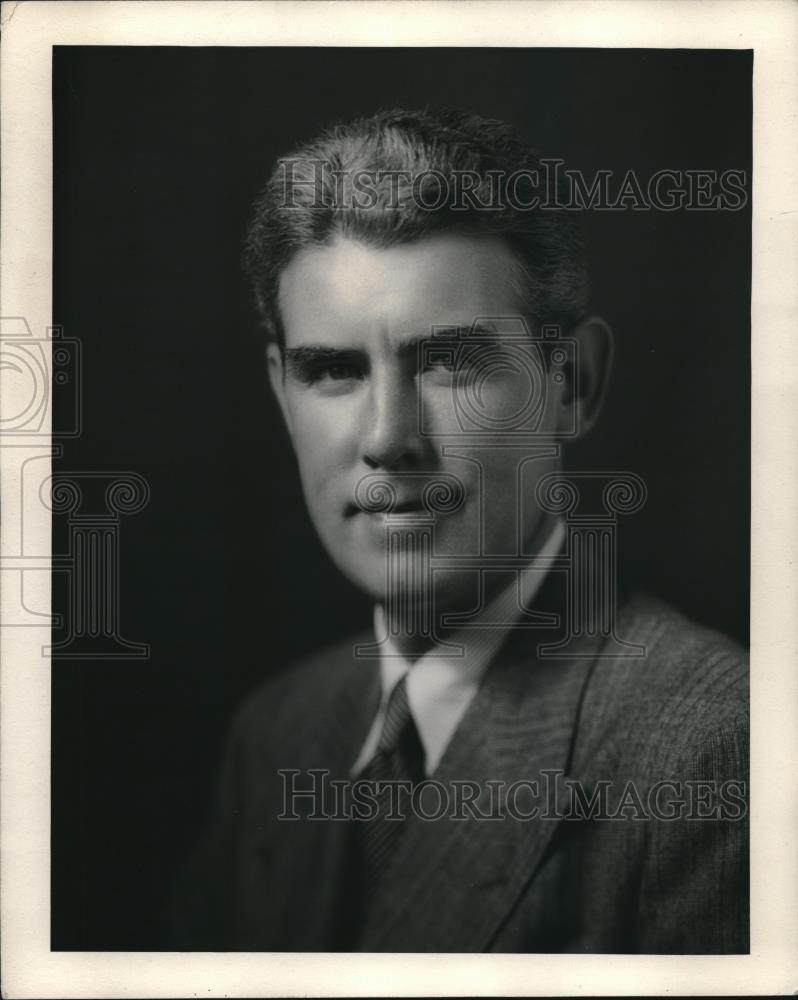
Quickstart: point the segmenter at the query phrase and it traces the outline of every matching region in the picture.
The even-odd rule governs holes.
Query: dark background
[[[569,168],[650,174],[661,169],[751,169],[751,52],[662,50],[263,49],[57,47],[54,51],[54,322],[83,344],[83,434],[67,443],[57,470],[132,470],[148,479],[152,495],[146,510],[122,520],[121,615],[123,636],[152,646],[149,661],[53,662],[52,948],[145,950],[159,946],[159,910],[170,877],[204,824],[216,761],[232,710],[244,693],[278,665],[367,621],[370,609],[330,565],[306,520],[292,457],[267,388],[260,338],[238,261],[250,203],[276,157],[330,122],[389,106],[450,105],[509,120],[545,155],[561,155]],[[650,492],[645,510],[622,523],[621,558],[626,574],[693,617],[748,641],[750,211],[735,212],[592,212],[587,214],[597,306],[616,331],[616,367],[603,423],[567,457],[571,467],[633,470],[644,478]],[[56,395],[56,427],[69,402]]]

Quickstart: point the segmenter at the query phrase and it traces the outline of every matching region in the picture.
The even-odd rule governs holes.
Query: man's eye
[[[451,357],[447,358],[438,358],[428,359],[425,363],[422,369],[422,373],[453,373],[458,370],[458,365],[454,358]]]
[[[422,374],[427,374],[433,376],[437,375],[450,381],[454,378],[459,382],[472,379],[478,371],[478,365],[467,355],[462,353],[456,357],[449,357],[435,358],[427,360],[422,370]]]
[[[360,380],[364,376],[360,367],[354,364],[344,363],[325,363],[313,367],[305,373],[308,384],[327,383],[340,383],[352,380]]]
[[[342,380],[350,378],[358,378],[360,374],[357,368],[352,365],[338,364],[340,365],[330,365],[323,368],[321,372],[317,374],[317,378],[326,377],[332,380]]]

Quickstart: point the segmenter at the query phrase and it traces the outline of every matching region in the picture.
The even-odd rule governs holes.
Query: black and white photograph
[[[55,41],[50,48],[51,311],[44,328],[5,297],[2,316],[3,376],[16,404],[3,412],[4,467],[21,515],[5,536],[4,642],[36,632],[47,683],[48,952],[200,960],[276,954],[294,971],[315,957],[513,956],[753,960],[752,897],[763,866],[751,849],[758,793],[750,746],[768,740],[768,719],[750,715],[757,683],[770,676],[752,613],[752,495],[780,492],[751,470],[772,454],[752,437],[752,310],[757,306],[754,87],[758,56],[754,43],[677,45],[423,42],[269,43],[251,40]],[[506,28],[550,4],[495,4]]]
[[[68,524],[80,530],[80,471],[110,455],[139,476],[127,488],[142,508],[119,525],[119,621],[74,622],[63,605],[64,638],[54,646],[54,946],[80,949],[157,947],[161,904],[182,948],[285,950],[742,953],[747,952],[747,698],[751,53],[732,52],[175,49],[82,47],[54,50],[54,320],[81,342],[83,432],[53,465]],[[113,541],[92,524],[78,555],[103,565]],[[161,892],[204,823],[209,829],[171,898]],[[73,414],[70,380],[55,388],[55,423]],[[86,597],[64,573],[71,606]],[[125,645],[142,637],[147,655]]]

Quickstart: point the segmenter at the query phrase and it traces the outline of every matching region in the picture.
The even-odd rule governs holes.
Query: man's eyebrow
[[[290,372],[300,374],[313,367],[325,364],[352,362],[364,363],[367,357],[365,350],[354,348],[342,348],[319,344],[308,344],[284,349],[284,356],[286,367]],[[489,323],[437,325],[433,331],[403,340],[396,347],[397,353],[404,358],[417,357],[422,343],[426,344],[448,339],[463,339],[467,344],[469,335],[483,336],[496,333],[496,327]]]
[[[482,336],[497,333],[496,324],[486,321],[468,324],[439,324],[434,327],[431,332],[421,339],[434,341],[438,339],[462,339],[466,340],[471,336]]]
[[[285,349],[284,354],[286,364],[289,369],[301,371],[311,366],[325,363],[340,362],[347,360],[362,360],[365,356],[362,351],[355,349],[345,349],[321,345],[304,345],[297,347]]]
[[[485,322],[474,324],[438,324],[428,333],[403,340],[396,349],[400,356],[407,357],[417,354],[421,344],[435,344],[441,341],[454,340],[460,340],[467,343],[470,335],[483,336],[496,333],[497,329],[493,324]]]

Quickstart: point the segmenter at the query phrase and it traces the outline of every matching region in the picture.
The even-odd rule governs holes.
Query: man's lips
[[[420,498],[409,498],[398,500],[394,503],[387,503],[383,505],[362,506],[353,501],[347,502],[344,513],[347,518],[359,514],[365,514],[375,516],[380,516],[388,514],[415,513],[428,513],[428,510]]]
[[[375,518],[383,518],[388,515],[421,514],[432,516],[453,514],[464,505],[466,498],[466,486],[459,477],[450,472],[413,472],[398,476],[393,480],[378,474],[364,476],[359,480],[344,509],[345,516],[351,517],[358,513],[369,514]]]

